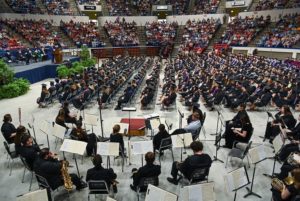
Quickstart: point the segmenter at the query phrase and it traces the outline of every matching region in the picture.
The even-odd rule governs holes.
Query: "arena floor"
[[[18,114],[18,108],[21,108],[21,123],[26,126],[32,121],[32,115],[35,119],[34,124],[36,128],[39,126],[39,122],[43,120],[52,122],[57,114],[60,106],[57,102],[46,108],[38,108],[36,102],[37,97],[39,97],[42,83],[49,83],[50,79],[32,85],[30,90],[26,95],[13,99],[0,101],[1,117],[7,113],[11,113],[15,126],[19,125]],[[25,182],[21,183],[23,172],[23,165],[19,159],[14,161],[12,175],[9,177],[8,161],[6,157],[6,152],[3,145],[1,147],[0,168],[0,175],[1,179],[0,184],[0,201],[15,200],[16,196],[28,192],[30,179],[30,174],[26,171],[25,178]],[[269,201],[271,198],[270,184],[271,180],[261,174],[272,173],[273,161],[268,159],[257,165],[253,191],[261,195],[262,199],[252,196],[246,198],[242,198],[247,192],[245,188],[238,190],[237,197],[237,201],[246,200],[252,201],[256,200]],[[117,180],[119,181],[118,192],[114,198],[119,201],[132,201],[137,200],[136,193],[130,189],[131,179],[131,169],[140,167],[141,163],[140,156],[131,156],[131,165],[126,163],[123,174],[121,171],[121,162],[116,160],[116,163],[111,163],[112,167],[118,175]],[[215,190],[216,200],[221,201],[233,200],[234,196],[233,192],[227,193],[225,189],[224,179],[224,175],[238,167],[241,161],[233,159],[226,169],[224,163],[214,162],[211,167],[209,177],[209,181],[215,182]],[[215,155],[214,136],[209,135],[216,132],[217,115],[216,111],[209,112],[202,104],[200,109],[207,114],[207,119],[204,125],[206,132],[206,140],[201,132],[200,139],[204,141],[205,152],[212,157]],[[170,174],[172,160],[170,152],[168,150],[162,160],[162,173],[159,178],[160,182],[159,187],[166,190],[179,195],[179,200],[184,200],[180,196],[182,190],[181,185],[176,186],[169,183],[166,179]],[[131,117],[142,117],[147,114],[156,113],[173,123],[173,130],[179,127],[179,116],[177,110],[161,111],[159,105],[153,105],[154,109],[141,111],[139,103],[136,104],[137,111],[131,113]],[[263,143],[260,136],[264,134],[267,121],[267,113],[262,112],[248,112],[254,128],[254,133],[252,139],[255,146]],[[111,132],[111,124],[115,122],[120,122],[120,118],[128,118],[128,112],[116,111],[112,109],[106,109],[102,111],[103,115],[104,134],[108,137]],[[73,190],[70,194],[70,200],[77,201],[87,200],[88,194],[88,188],[80,191]],[[93,167],[92,163],[90,158],[84,156],[83,163],[79,160],[79,166],[80,174],[85,178],[87,169]],[[60,201],[67,200],[67,193],[62,187],[60,190],[54,193],[55,200]],[[46,136],[38,129],[36,129],[36,136],[39,144],[47,145]],[[59,150],[61,143],[55,148],[55,138],[49,135],[51,150],[62,156],[62,154]],[[91,104],[85,111],[86,114],[93,114],[99,117],[99,111],[96,105]],[[225,162],[230,149],[221,148],[218,153],[218,158]],[[222,108],[221,112],[226,120],[230,119],[236,114],[226,109]],[[65,154],[73,167],[68,169],[70,173],[76,173],[75,165],[71,155]],[[179,102],[177,97],[177,108],[183,111],[186,117],[191,113]],[[180,150],[175,148],[174,153],[175,160],[180,160]],[[272,149],[268,142],[264,144],[267,147],[268,155],[272,156]],[[253,164],[247,171],[251,181],[253,170]],[[33,182],[32,190],[39,189],[35,178]],[[101,135],[100,126],[94,129],[97,135]],[[192,153],[189,149],[183,158]],[[134,137],[130,140],[140,140],[140,137]],[[281,167],[277,163],[276,170]],[[186,124],[185,117],[182,125]],[[104,166],[106,166],[106,160],[104,160]],[[124,138],[125,142],[129,139]],[[159,87],[159,94],[161,90]]]

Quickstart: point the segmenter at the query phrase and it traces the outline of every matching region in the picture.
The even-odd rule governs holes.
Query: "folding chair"
[[[33,178],[34,173],[32,169],[32,168],[29,167],[28,163],[27,163],[25,158],[20,155],[20,158],[22,162],[24,165],[23,177],[22,178],[22,183],[24,183],[24,180],[26,169],[31,173],[31,177],[30,182],[29,191],[31,191],[31,189]]]
[[[166,138],[162,139],[158,152],[159,152],[159,161],[161,166],[161,157],[160,153],[164,151],[165,150],[169,150],[171,151],[173,163],[174,161],[174,157],[172,147],[172,142],[171,137]]]
[[[110,193],[110,188],[108,188],[107,183],[103,180],[91,180],[89,181],[88,182],[89,191],[88,196],[88,200],[90,200],[90,195],[92,194],[96,196],[96,194],[107,195],[111,194]]]
[[[138,186],[137,187],[137,192],[136,190],[138,201],[139,201],[139,198],[141,193],[145,193],[147,189],[149,184],[151,184],[155,186],[158,186],[159,185],[159,181],[158,177],[142,177],[140,181]]]
[[[9,176],[11,176],[12,170],[12,165],[14,164],[11,164],[15,161],[13,160],[19,157],[19,156],[16,151],[10,151],[10,149],[8,144],[5,140],[3,143],[4,143],[4,146],[6,150],[9,157],[8,160],[9,160],[8,163],[8,167],[10,167],[10,171]],[[13,162],[10,162],[11,161]]]
[[[196,169],[192,172],[191,177],[189,179],[185,177],[182,175],[181,175],[184,179],[188,180],[188,185],[204,182],[204,181],[208,182],[208,178],[210,167],[211,166],[202,166],[204,167],[200,167]],[[182,187],[184,186],[184,182],[182,182]]]
[[[252,143],[252,142],[251,140],[248,144],[244,143],[243,144],[247,146],[241,146],[240,143],[236,144],[235,142],[234,145],[235,143],[235,147],[232,148],[229,153],[227,158],[225,168],[227,168],[228,161],[229,157],[233,157],[241,159],[243,163],[244,158],[247,157],[248,165],[250,169],[249,157],[248,156],[248,152],[251,147]]]

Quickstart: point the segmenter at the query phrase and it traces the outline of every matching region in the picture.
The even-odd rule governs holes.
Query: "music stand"
[[[59,125],[55,124],[51,131],[51,133],[56,139],[57,140],[55,144],[56,144],[55,146],[55,150],[56,149],[58,141],[58,139],[63,140],[66,132],[66,129],[63,127]]]
[[[68,152],[74,154],[74,158],[77,170],[78,175],[79,179],[81,177],[80,175],[77,161],[75,153],[76,154],[83,156],[86,149],[87,143],[85,142],[75,140],[65,139],[64,139],[63,143],[60,149],[63,153],[64,155],[64,152]]]
[[[160,188],[155,186],[151,184],[149,184],[146,192],[145,201],[176,201],[178,200],[178,196],[177,195]]]
[[[114,199],[109,197],[110,196],[107,196],[106,201],[118,201]]]
[[[222,130],[223,123],[221,118],[225,119],[224,118],[222,114],[219,110],[216,109],[218,115],[217,118],[216,132],[209,135],[216,135],[217,137],[218,133],[219,131],[221,134]],[[221,125],[220,128],[220,132],[219,129],[219,120]]]
[[[102,156],[107,156],[107,168],[110,168],[110,156],[119,156],[119,145],[121,144],[114,142],[98,142],[97,145],[97,154],[100,154]],[[123,171],[123,167],[124,163],[122,161],[122,173]]]
[[[141,155],[141,159],[142,165],[143,167],[143,155],[147,153],[148,152],[153,152],[153,144],[151,140],[148,140],[144,141],[132,141],[131,140],[129,149],[131,149],[130,154],[137,155]]]
[[[129,126],[129,128],[130,130],[131,124],[130,113],[133,112],[137,111],[136,110],[136,108],[134,107],[124,107],[123,106],[122,111],[128,111]],[[131,137],[129,134],[129,141],[130,140],[130,136]],[[129,129],[128,131],[128,133],[129,133]]]
[[[185,134],[181,134],[173,135],[171,136],[172,144],[172,148],[180,148],[181,150],[181,160],[182,162],[183,149],[183,147],[185,151],[186,149],[186,147],[190,145],[193,141],[192,134],[190,133],[183,133]]]
[[[186,186],[183,189],[182,198],[183,196],[182,200],[186,200],[201,201],[214,201],[216,200],[214,190],[214,182],[209,182],[207,183],[197,184]]]
[[[151,131],[150,139],[153,139],[154,135],[154,130],[158,128],[161,123],[160,119],[158,116],[157,118],[153,118],[149,119],[149,128]]]
[[[228,192],[235,192],[234,199],[234,201],[236,200],[237,192],[240,189],[250,184],[248,175],[245,166],[242,167],[237,169],[230,172],[226,175],[224,176],[225,184],[226,187]]]
[[[95,125],[96,127],[98,123],[98,119],[97,116],[89,114],[86,114],[84,119],[84,123],[85,125],[89,125],[92,126],[92,133],[94,133],[93,128]]]
[[[17,196],[16,201],[30,201],[35,200],[44,201],[48,201],[48,199],[47,190],[45,189],[41,189],[31,192],[21,195]]]
[[[267,125],[269,123],[269,119],[275,120],[274,116],[273,115],[273,114],[268,111],[266,111],[267,115]],[[258,137],[263,138],[263,142],[264,141],[266,140],[265,136],[260,136]]]
[[[46,136],[48,147],[50,150],[50,145],[49,140],[48,133],[51,129],[51,128],[48,122],[44,120],[42,120],[39,124],[39,128]]]
[[[267,159],[265,148],[265,146],[264,145],[260,145],[258,146],[253,148],[249,150],[249,155],[251,159],[252,164],[254,164],[253,176],[252,177],[251,186],[249,190],[249,187],[246,187],[246,190],[249,192],[243,197],[245,198],[251,195],[255,196],[259,198],[263,198],[260,195],[254,192],[253,191],[253,187],[255,175],[256,169],[256,165],[261,162]]]
[[[178,109],[179,117],[179,128],[182,128],[182,119],[184,118],[184,114]]]
[[[274,153],[275,151],[274,161],[273,166],[272,173],[271,175],[264,173],[263,175],[270,178],[273,178],[274,173],[276,164],[276,162],[278,159],[278,155],[280,152],[283,146],[284,146],[285,140],[282,136],[281,134],[280,134],[276,136],[273,141]]]

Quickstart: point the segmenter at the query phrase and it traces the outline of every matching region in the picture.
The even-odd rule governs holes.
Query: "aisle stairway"
[[[61,39],[64,45],[68,47],[69,48],[75,48],[76,46],[74,42],[62,31],[60,27],[56,26],[53,26],[52,29],[57,32]]]
[[[37,5],[37,7],[39,7],[41,9],[42,13],[47,14],[47,10],[46,5],[41,1],[43,0],[35,0]]]
[[[277,23],[271,23],[261,31],[249,44],[248,46],[256,47],[256,45],[264,34],[270,31],[274,28],[275,28],[276,24]]]
[[[102,26],[99,26],[98,29],[100,35],[101,41],[105,42],[106,46],[105,44],[105,47],[112,47],[112,45],[106,32]]]
[[[218,14],[222,14],[226,12],[226,0],[220,0],[220,2],[216,13]]]
[[[102,0],[101,3],[102,15],[105,16],[109,16],[109,11],[105,0]]]
[[[140,43],[140,46],[146,46],[146,38],[145,27],[143,26],[138,26],[137,29],[139,39]]]
[[[81,13],[77,5],[76,0],[69,0],[70,5],[70,9],[71,9],[74,15],[81,15]]]
[[[0,1],[0,13],[13,13],[13,11],[10,7],[6,2],[7,1],[4,0]]]
[[[33,47],[31,43],[30,43],[20,34],[16,32],[8,26],[4,24],[3,23],[3,27],[9,31],[11,37],[13,37],[17,39],[17,41],[20,41],[21,45],[27,47]]]

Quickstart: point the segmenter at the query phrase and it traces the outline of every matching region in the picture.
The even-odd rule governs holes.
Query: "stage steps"
[[[70,8],[73,13],[73,15],[77,15],[75,16],[81,15],[81,13],[77,5],[76,0],[69,0]]]
[[[146,38],[145,27],[143,26],[137,26],[137,30],[140,44],[140,46],[146,46]]]

